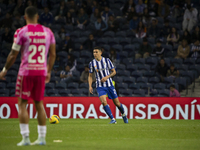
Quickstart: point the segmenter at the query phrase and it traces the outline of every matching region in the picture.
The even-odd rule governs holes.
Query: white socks
[[[29,124],[21,124],[20,122],[20,132],[23,137],[23,138],[28,137],[29,137]]]
[[[45,138],[46,136],[46,129],[47,129],[45,124],[44,126],[38,125],[38,138]]]

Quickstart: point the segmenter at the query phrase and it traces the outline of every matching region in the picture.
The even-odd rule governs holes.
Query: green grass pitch
[[[24,149],[33,150],[56,150],[123,150],[189,150],[200,150],[200,120],[129,120],[129,124],[124,124],[122,119],[118,119],[116,124],[108,124],[110,120],[90,119],[85,120],[81,119],[61,119],[59,124],[50,124],[47,120],[47,138],[46,136],[47,146],[31,146],[17,147],[16,144],[21,141],[21,135],[20,135],[18,119],[9,119],[5,120],[1,119],[0,122],[0,150],[26,150]],[[30,130],[30,139],[32,143],[37,137],[37,120],[32,119],[29,126]],[[62,143],[56,143],[52,140],[62,140]]]

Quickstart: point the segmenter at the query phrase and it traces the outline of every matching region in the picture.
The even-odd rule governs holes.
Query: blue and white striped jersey
[[[99,61],[98,61],[95,59],[92,60],[89,64],[89,70],[90,68],[89,72],[91,73],[95,72],[96,80],[96,87],[108,87],[113,86],[112,80],[111,78],[107,79],[108,80],[102,83],[101,80],[104,77],[108,76],[110,74],[110,70],[114,68],[114,66],[110,60],[111,59],[107,58],[101,57],[103,58]]]

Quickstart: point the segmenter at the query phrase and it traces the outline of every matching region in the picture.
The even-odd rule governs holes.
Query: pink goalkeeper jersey
[[[18,74],[18,75],[25,76],[46,76],[47,74],[47,57],[50,45],[55,43],[55,39],[53,34],[51,30],[50,29],[39,24],[29,24],[25,26],[16,30],[14,37],[14,42],[12,48],[13,50],[17,50],[17,51],[21,50],[21,61],[20,68]]]

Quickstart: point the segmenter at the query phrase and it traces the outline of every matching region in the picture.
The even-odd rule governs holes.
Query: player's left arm
[[[8,70],[14,63],[16,59],[19,52],[20,51],[17,51],[13,49],[12,49],[7,58],[6,64],[5,65],[3,69],[0,73],[0,78],[1,80],[5,80],[4,76],[5,76]]]
[[[116,75],[116,71],[114,67],[112,70],[111,68],[111,73],[107,76],[101,79],[101,82],[105,82],[107,79],[111,78]]]

